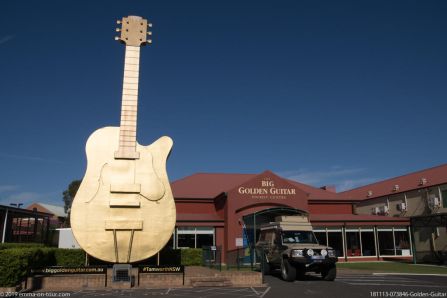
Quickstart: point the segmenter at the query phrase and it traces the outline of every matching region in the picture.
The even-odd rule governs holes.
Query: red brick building
[[[308,212],[316,235],[320,242],[336,249],[340,261],[363,260],[382,260],[386,258],[404,258],[411,259],[413,255],[413,237],[410,225],[410,218],[404,214],[397,216],[390,216],[386,213],[380,214],[369,210],[357,213],[357,205],[366,200],[371,199],[372,195],[363,196],[356,190],[336,193],[334,188],[328,187],[317,188],[278,176],[269,170],[259,174],[228,174],[198,173],[173,182],[172,186],[177,210],[177,223],[173,241],[174,247],[198,247],[213,245],[222,247],[223,257],[240,247],[248,247],[256,242],[260,225],[273,220],[275,216],[292,214],[303,211]],[[436,180],[437,184],[447,183],[447,165],[443,165],[446,171]],[[380,192],[382,198],[400,193],[389,189],[388,193]],[[428,186],[408,183],[414,189]],[[376,184],[379,185],[389,185],[388,180]],[[419,180],[425,175],[423,171],[417,175]],[[410,179],[415,177],[409,174]]]

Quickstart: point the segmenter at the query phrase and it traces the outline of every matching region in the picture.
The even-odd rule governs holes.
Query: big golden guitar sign
[[[275,187],[275,182],[269,178],[265,178],[260,181],[259,187],[246,187],[242,186],[238,188],[238,193],[244,195],[251,195],[250,198],[261,199],[286,199],[288,195],[296,195],[296,188],[279,188]]]

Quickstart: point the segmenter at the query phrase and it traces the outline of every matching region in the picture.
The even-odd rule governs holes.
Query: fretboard
[[[126,45],[123,83],[122,97],[121,116],[120,126],[119,145],[118,151],[115,154],[115,158],[130,159],[135,159],[139,158],[139,154],[136,150],[137,115],[138,103],[138,90],[139,68],[140,46],[130,46]]]

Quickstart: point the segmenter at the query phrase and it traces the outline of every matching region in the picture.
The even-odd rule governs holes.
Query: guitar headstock
[[[152,27],[152,24],[145,19],[141,17],[137,16],[127,16],[129,17],[124,17],[116,22],[122,26],[116,29],[117,32],[121,32],[119,37],[115,37],[115,39],[130,46],[139,46],[148,44],[152,43],[152,39],[147,39],[147,35],[151,36],[152,32],[148,31],[148,27]]]

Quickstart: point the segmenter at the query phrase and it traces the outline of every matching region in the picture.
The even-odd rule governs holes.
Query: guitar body
[[[82,248],[90,255],[101,260],[118,263],[127,263],[136,262],[151,257],[164,247],[172,235],[175,226],[176,216],[175,205],[166,170],[166,162],[173,144],[171,137],[162,137],[150,145],[144,146],[137,143],[136,147],[139,157],[134,159],[116,158],[115,152],[119,145],[120,127],[106,127],[97,130],[89,138],[86,145],[87,163],[87,170],[71,207],[71,225],[74,236]]]

